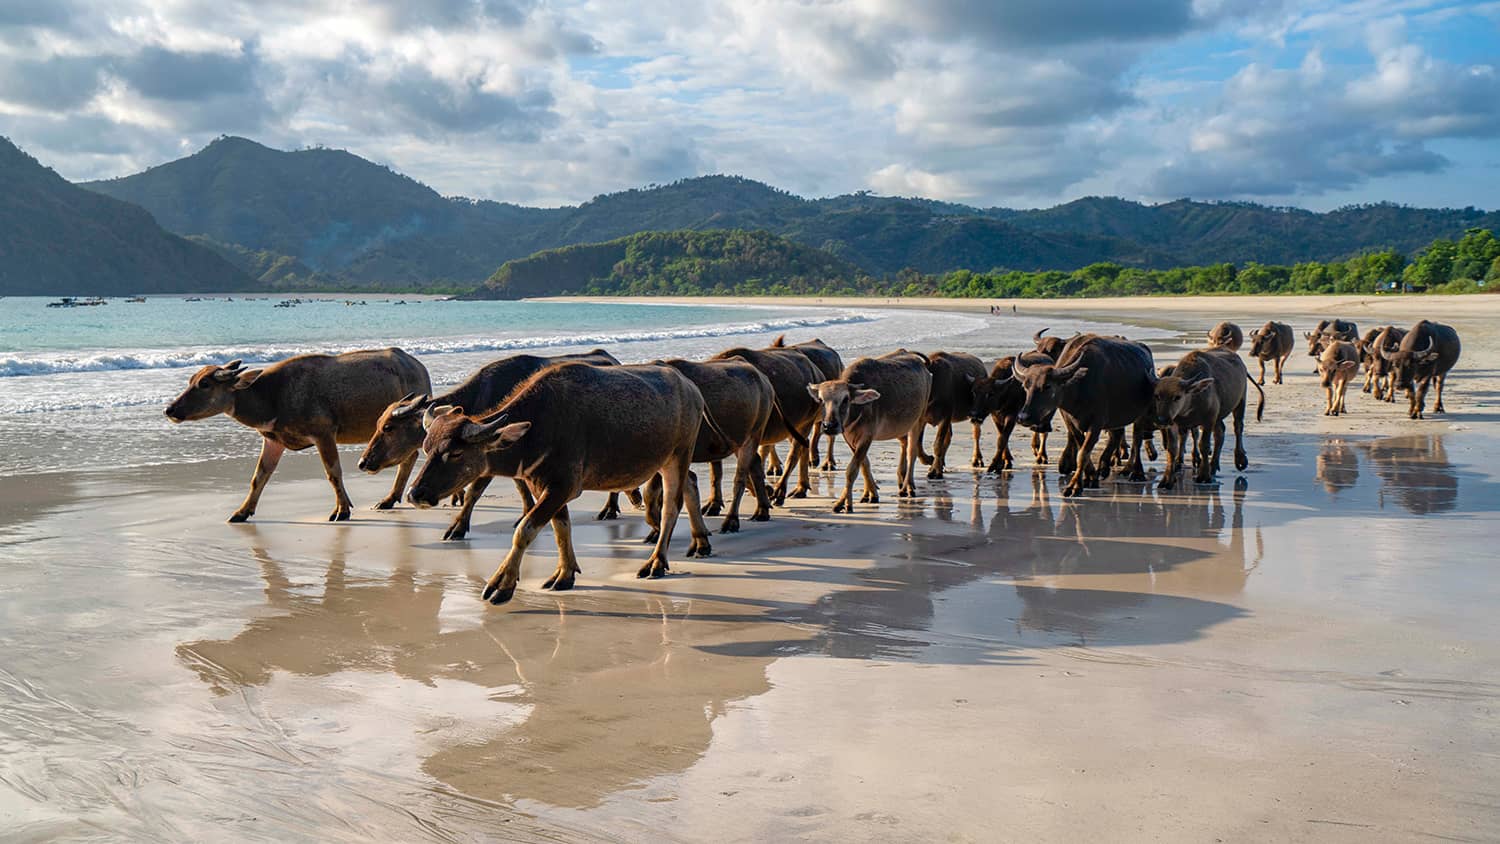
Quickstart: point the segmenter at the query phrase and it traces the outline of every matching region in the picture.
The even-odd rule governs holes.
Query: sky
[[[1043,207],[1091,194],[1154,202],[1186,197],[1324,209],[1379,200],[1421,206],[1500,207],[1500,2],[1425,0],[336,0],[0,0],[0,132],[70,180],[120,176],[193,153],[221,134],[241,135],[284,150],[319,145],[349,150],[454,195],[548,206],[581,202],[599,194],[710,173],[745,175],[806,197],[865,190],[990,206]]]

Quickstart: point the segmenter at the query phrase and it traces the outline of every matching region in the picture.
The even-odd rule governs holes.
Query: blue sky
[[[1182,197],[1246,200],[1323,209],[1362,202],[1494,207],[1500,175],[1500,3],[1439,0],[923,0],[331,0],[3,0],[0,4],[0,131],[70,179],[120,176],[193,152],[220,134],[240,134],[283,149],[315,144],[345,148],[453,194],[545,205],[575,203],[601,193],[707,173],[737,173],[811,197],[861,190],[1012,207],[1046,206],[1093,193],[1157,202]]]

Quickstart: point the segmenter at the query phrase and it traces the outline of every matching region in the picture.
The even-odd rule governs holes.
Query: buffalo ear
[[[1345,360],[1338,363],[1338,368],[1345,371],[1357,368],[1358,363],[1354,361],[1349,361]]]
[[[243,390],[249,387],[263,374],[264,370],[257,369],[240,372],[231,388],[234,390]]]
[[[806,389],[815,401],[822,402],[822,397],[818,389],[818,384],[806,384]]]
[[[1418,354],[1419,361],[1426,363],[1435,360],[1438,356],[1438,352],[1434,350]]]
[[[1194,393],[1204,393],[1214,388],[1215,384],[1214,379],[1210,378],[1206,378],[1195,382],[1189,387],[1189,392]]]
[[[877,390],[866,388],[855,390],[851,398],[851,404],[866,404],[874,401],[880,398],[880,394]]]
[[[1084,366],[1078,366],[1071,374],[1065,383],[1068,384],[1080,383],[1084,377],[1088,374],[1089,368]]]
[[[973,385],[976,380],[976,376],[970,374],[966,374],[965,377],[966,383]]]
[[[509,447],[523,437],[529,430],[532,423],[528,421],[522,421],[500,427],[494,434],[490,441],[490,445],[502,448]]]

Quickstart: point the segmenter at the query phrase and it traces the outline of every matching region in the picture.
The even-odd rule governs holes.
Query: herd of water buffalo
[[[928,465],[928,478],[943,477],[954,423],[968,420],[975,436],[969,467],[998,473],[1015,466],[1008,442],[1017,424],[1031,429],[1034,462],[1047,464],[1046,438],[1059,417],[1068,437],[1058,463],[1065,497],[1096,487],[1118,466],[1129,481],[1146,481],[1142,455],[1157,456],[1152,434],[1160,430],[1167,461],[1158,486],[1172,488],[1191,459],[1197,483],[1213,482],[1230,419],[1233,425],[1235,466],[1248,468],[1242,435],[1250,385],[1260,390],[1270,360],[1277,384],[1296,344],[1291,326],[1273,320],[1248,335],[1261,375],[1253,380],[1239,355],[1245,336],[1234,323],[1221,323],[1208,333],[1208,343],[1158,371],[1146,345],[1122,337],[1083,334],[1067,339],[1036,333],[1034,349],[987,365],[970,353],[897,351],[844,364],[838,352],[820,341],[725,350],[705,361],[667,360],[624,366],[606,351],[554,356],[517,355],[490,363],[447,392],[434,396],[426,368],[400,348],[299,356],[259,369],[245,369],[240,360],[201,369],[164,413],[174,423],[225,414],[262,434],[262,449],[246,499],[228,520],[240,523],[252,515],[284,451],[316,447],[337,500],[330,521],[347,520],[353,507],[342,481],[337,444],[367,443],[358,468],[371,473],[397,466],[396,482],[376,510],[398,503],[421,453],[427,456],[406,497],[417,507],[431,507],[449,498],[461,506],[443,539],[465,537],[474,507],[493,477],[512,477],[525,505],[508,553],[482,593],[496,605],[514,596],[523,553],[548,522],[560,549],[558,567],[542,588],[569,590],[578,571],[567,504],[586,490],[611,493],[598,519],[617,517],[622,491],[645,510],[655,548],[637,576],[662,577],[675,523],[686,502],[692,537],[686,556],[706,556],[712,551],[704,516],[725,514],[721,533],[739,531],[741,499],[748,488],[756,499],[751,521],[769,520],[772,506],[808,494],[811,466],[835,471],[834,441],[840,434],[852,451],[834,512],[853,512],[853,482],[863,474],[862,504],[879,502],[867,451],[878,440],[898,440],[897,496],[914,497],[916,462]],[[1387,402],[1406,389],[1411,418],[1422,418],[1428,389],[1436,388],[1435,412],[1443,412],[1443,385],[1461,350],[1452,327],[1424,320],[1407,330],[1388,325],[1360,335],[1353,321],[1323,320],[1304,336],[1327,396],[1325,415],[1344,413],[1344,392],[1363,364],[1366,391]],[[988,417],[1000,434],[994,455],[986,462],[980,448],[981,425]],[[701,503],[693,463],[710,463],[711,498]],[[727,512],[722,489],[722,460],[736,458]],[[931,456],[921,442],[927,425],[937,429]],[[793,445],[784,465],[774,447],[786,439]],[[1092,455],[1101,437],[1107,442],[1096,463]]]

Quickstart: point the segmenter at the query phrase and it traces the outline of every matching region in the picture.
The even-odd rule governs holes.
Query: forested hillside
[[[205,236],[246,267],[245,255],[276,272],[264,280],[284,284],[317,277],[316,286],[410,287],[478,285],[506,261],[569,245],[604,242],[642,231],[762,229],[835,256],[873,277],[889,279],[904,269],[932,275],[958,270],[1074,270],[1101,262],[1147,270],[1217,262],[1278,264],[1338,260],[1373,250],[1415,251],[1438,237],[1459,238],[1469,227],[1500,228],[1500,215],[1472,209],[1419,209],[1388,205],[1361,206],[1322,214],[1242,203],[1171,202],[1153,206],[1120,199],[1090,197],[1048,209],[1015,210],[859,193],[811,201],[739,176],[707,176],[600,196],[580,205],[547,209],[441,196],[422,184],[347,152],[323,149],[282,152],[242,138],[221,138],[194,155],[124,178],[87,184],[88,188],[143,205],[173,232]]]
[[[74,186],[6,140],[0,137],[0,295],[115,295],[141,293],[253,290],[257,284],[214,252],[163,230],[144,209]]]
[[[601,243],[571,246],[543,252],[505,264],[470,297],[510,299],[537,296],[577,294],[598,295],[783,295],[821,293],[854,293],[871,284],[854,266],[828,254],[763,231],[722,230],[645,232]]]

